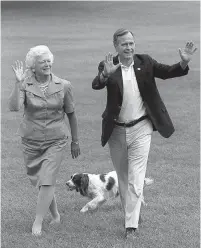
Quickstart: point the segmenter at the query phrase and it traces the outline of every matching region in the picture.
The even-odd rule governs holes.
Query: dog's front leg
[[[97,196],[92,200],[85,205],[80,211],[80,212],[84,213],[88,211],[89,210],[94,210],[99,206],[105,202],[107,200],[103,197],[105,196],[100,195],[98,196]]]

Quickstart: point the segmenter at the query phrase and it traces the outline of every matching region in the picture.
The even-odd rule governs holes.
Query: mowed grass
[[[144,221],[139,230],[139,235],[133,247],[140,248],[199,248],[199,112],[199,86],[199,52],[199,12],[200,6],[199,2],[180,2],[2,2],[2,18],[1,117],[1,183],[2,206],[1,225],[2,229],[1,248],[50,248],[96,248],[113,247],[120,248],[124,247],[124,235],[123,216],[119,198],[107,203],[94,213],[82,214],[79,211],[88,200],[75,192],[68,192],[65,186],[65,182],[75,172],[101,173],[113,170],[107,146],[102,148],[100,143],[101,127],[101,115],[104,109],[106,100],[106,91],[92,91],[91,83],[97,72],[97,65],[105,56],[109,52],[115,52],[112,43],[112,36],[115,30],[120,27],[127,27],[136,34],[136,53],[147,53],[159,61],[169,64],[179,62],[178,48],[184,46],[187,40],[193,40],[198,47],[198,51],[190,64],[190,70],[187,76],[164,81],[157,80],[159,90],[175,126],[176,131],[171,138],[165,139],[155,132],[153,136],[147,171],[147,176],[154,178],[155,183],[145,190],[145,196],[148,206],[142,208],[142,214]],[[22,155],[20,148],[20,139],[16,134],[23,112],[13,113],[8,110],[7,101],[14,84],[14,77],[11,67],[15,60],[23,60],[29,48],[39,44],[47,44],[55,55],[54,74],[72,81],[79,124],[80,143],[82,155],[76,160],[71,159],[69,145],[66,151],[59,175],[56,190],[58,205],[62,220],[61,226],[55,227],[49,227],[50,215],[45,218],[42,237],[38,239],[31,235],[31,227],[34,219],[37,196],[37,190],[30,185],[24,169]]]

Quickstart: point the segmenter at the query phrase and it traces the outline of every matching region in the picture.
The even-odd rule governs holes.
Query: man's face
[[[129,59],[133,57],[135,50],[135,44],[134,39],[131,33],[128,33],[122,36],[119,36],[117,40],[117,44],[115,46],[116,51],[119,55],[120,56],[120,60]]]
[[[51,71],[52,64],[50,56],[47,54],[43,54],[39,56],[36,58],[35,65],[35,69],[34,67],[36,74],[43,75],[50,75]]]

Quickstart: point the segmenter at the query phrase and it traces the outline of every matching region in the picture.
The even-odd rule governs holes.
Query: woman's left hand
[[[78,157],[80,154],[80,150],[79,143],[71,142],[71,151],[72,157],[73,159]]]
[[[14,71],[17,83],[18,83],[24,80],[25,76],[24,75],[23,66],[23,62],[18,60],[15,62],[15,66],[12,66],[13,71]]]

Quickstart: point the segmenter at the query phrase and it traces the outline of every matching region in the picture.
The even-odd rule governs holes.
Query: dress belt
[[[135,125],[141,121],[149,117],[146,115],[144,116],[143,116],[138,119],[131,121],[128,123],[117,122],[115,119],[114,121],[117,126],[127,127],[131,127]]]

